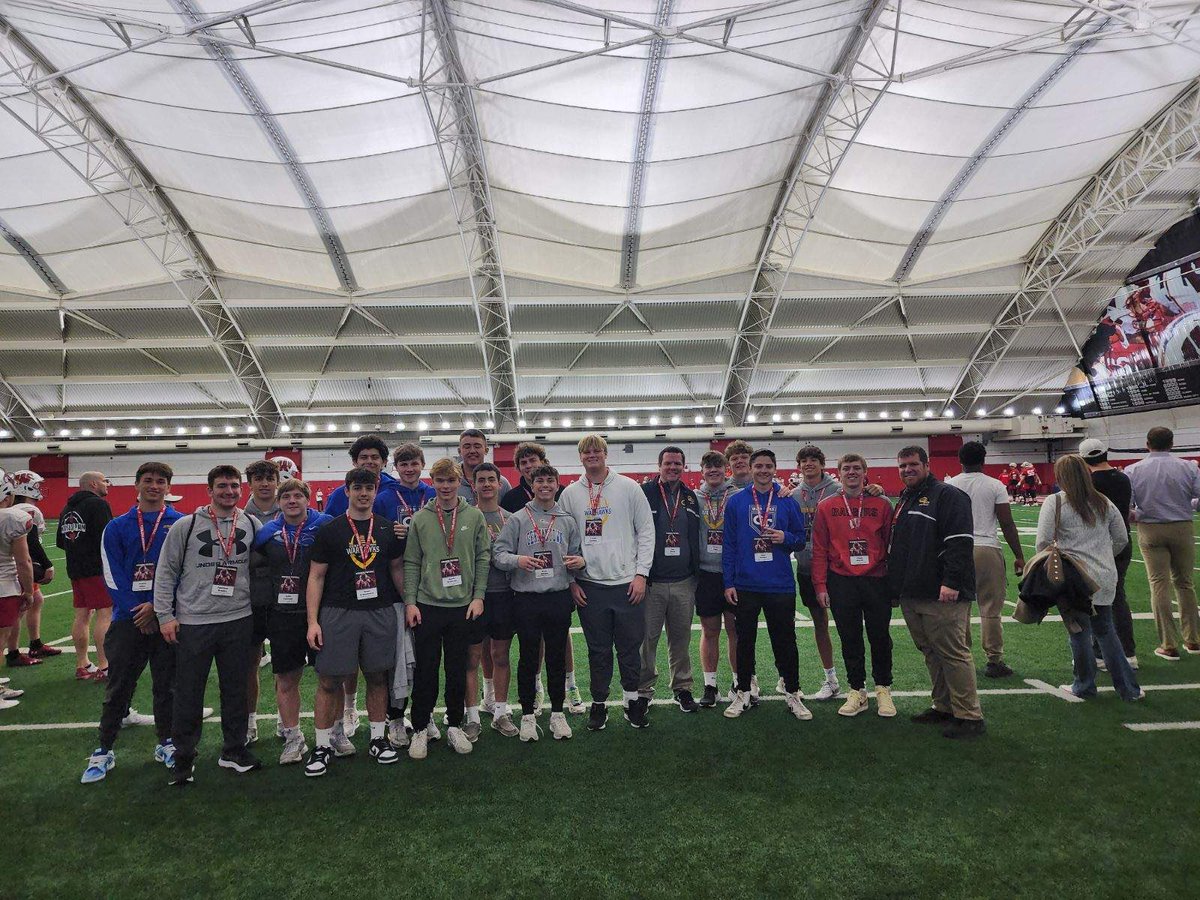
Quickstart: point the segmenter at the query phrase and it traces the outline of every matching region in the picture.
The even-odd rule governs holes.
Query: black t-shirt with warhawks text
[[[403,555],[403,545],[394,535],[392,521],[381,516],[373,516],[373,531],[365,562],[361,557],[359,544],[345,515],[341,515],[318,530],[309,555],[310,562],[326,563],[328,567],[321,602],[322,606],[352,609],[380,609],[402,601],[391,580],[389,563]],[[366,519],[354,522],[359,535],[365,542],[372,524]]]

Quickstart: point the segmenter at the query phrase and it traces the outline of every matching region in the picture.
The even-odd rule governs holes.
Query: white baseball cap
[[[1096,459],[1108,453],[1108,446],[1102,441],[1095,438],[1090,438],[1081,442],[1079,449],[1079,454],[1086,460]]]

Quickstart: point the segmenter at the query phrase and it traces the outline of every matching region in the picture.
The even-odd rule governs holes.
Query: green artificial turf
[[[524,897],[1129,897],[1191,896],[1197,819],[1190,807],[1197,731],[1131,732],[1122,723],[1199,719],[1196,690],[1150,691],[1145,704],[1122,704],[1111,691],[1088,703],[1070,703],[1049,694],[988,694],[981,698],[990,733],[982,740],[961,745],[907,720],[927,705],[927,697],[900,697],[897,719],[838,717],[835,704],[814,704],[814,720],[800,723],[775,701],[730,722],[713,709],[687,716],[668,704],[652,707],[650,729],[633,731],[612,708],[607,730],[592,734],[573,716],[574,740],[521,745],[486,728],[471,756],[459,757],[435,743],[427,760],[380,767],[365,758],[365,720],[356,759],[336,761],[325,779],[305,779],[299,767],[280,768],[272,718],[260,722],[262,771],[239,777],[216,767],[220,725],[206,724],[194,786],[169,789],[166,770],[152,761],[152,728],[126,729],[116,745],[118,764],[103,783],[83,787],[78,780],[96,740],[95,727],[0,731],[0,803],[7,814],[0,897],[304,897],[369,895]],[[26,694],[20,706],[0,713],[0,726],[97,722],[103,688],[75,681],[69,652],[36,668],[4,671]],[[1001,682],[979,678],[985,690],[1027,688],[1026,677],[1057,685],[1070,680],[1070,654],[1061,624],[1005,625],[1006,656],[1018,674]],[[1154,622],[1135,620],[1142,684],[1200,683],[1200,655],[1171,664],[1153,657]],[[927,673],[904,628],[895,624],[895,691],[928,691]],[[70,588],[60,567],[46,606],[44,639],[54,641],[70,633]],[[803,689],[816,690],[820,673],[810,628],[798,628]],[[1150,610],[1144,566],[1133,562],[1127,588],[1134,613]],[[759,632],[758,669],[765,695],[776,681],[766,634]],[[586,655],[581,634],[574,636],[578,678],[587,699]],[[269,671],[263,669],[260,714],[275,711]],[[142,712],[151,708],[148,672],[134,701]],[[660,698],[667,698],[665,640],[660,644]],[[1037,511],[1016,507],[1017,524],[1032,529]],[[310,711],[314,677],[304,681],[304,709]],[[730,675],[723,658],[719,683],[727,690]],[[208,703],[218,705],[214,673]]]

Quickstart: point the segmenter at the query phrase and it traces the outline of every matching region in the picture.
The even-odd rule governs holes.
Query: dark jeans
[[[201,734],[205,690],[214,660],[217,668],[224,753],[232,753],[244,748],[247,735],[247,681],[251,658],[250,650],[253,634],[253,621],[251,615],[234,621],[212,624],[179,626],[176,653],[176,680],[173,733],[177,761],[187,763],[194,761]]]
[[[1098,642],[1114,687],[1120,697],[1126,700],[1136,700],[1141,690],[1136,675],[1126,659],[1113,626],[1112,607],[1106,606],[1094,606],[1095,616],[1079,615],[1075,617],[1082,627],[1078,633],[1068,633],[1073,656],[1074,679],[1071,692],[1082,697],[1094,696],[1096,692],[1096,660],[1092,650],[1093,635]]]
[[[1124,550],[1115,557],[1117,572],[1116,594],[1112,608],[1113,621],[1116,633],[1126,657],[1136,656],[1136,647],[1134,638],[1132,614],[1126,598],[1125,585],[1126,574],[1131,563],[1133,544],[1132,540]],[[1093,649],[1096,659],[1102,658],[1101,648],[1097,640],[1093,640]]]
[[[111,750],[119,733],[121,721],[127,713],[139,679],[149,663],[151,672],[155,728],[159,744],[171,738],[175,689],[176,652],[174,648],[163,639],[157,629],[151,634],[141,634],[131,618],[111,622],[104,643],[104,650],[109,663],[109,671],[99,729],[99,745],[104,750]]]
[[[566,651],[572,612],[574,604],[569,590],[542,593],[514,593],[513,612],[519,644],[519,656],[517,672],[518,697],[524,714],[535,713],[536,683],[541,643],[545,640],[545,659],[547,686],[552,712],[563,712],[565,697]]]
[[[615,647],[622,689],[628,692],[637,692],[641,676],[641,648],[645,632],[645,614],[642,604],[632,605],[627,595],[629,584],[611,586],[580,580],[579,584],[586,595],[586,605],[579,609],[580,620],[588,647],[591,695],[593,702],[604,702],[608,700],[613,671],[613,651]]]
[[[893,646],[890,633],[891,603],[887,595],[884,578],[861,576],[843,576],[830,571],[827,582],[831,610],[842,647],[842,653],[851,689],[859,690],[865,689],[865,650],[863,632],[865,626],[867,639],[870,643],[872,679],[876,687],[890,687],[892,683],[892,656]]]
[[[791,694],[799,689],[798,656],[795,628],[795,594],[770,594],[738,589],[735,616],[737,643],[736,653],[737,663],[737,691],[749,691],[752,677],[755,673],[755,650],[760,610],[765,617],[776,667],[784,680],[786,690]]]
[[[466,618],[467,606],[445,607],[417,603],[422,622],[414,630],[415,669],[413,678],[411,719],[414,730],[419,731],[428,726],[438,696],[439,678],[439,665],[443,665],[445,674],[445,697],[448,720],[451,727],[461,727],[464,713],[468,651],[472,627]]]

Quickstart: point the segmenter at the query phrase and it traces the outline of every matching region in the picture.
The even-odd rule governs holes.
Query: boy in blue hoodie
[[[101,538],[101,561],[105,583],[113,602],[112,622],[105,638],[105,651],[110,665],[99,729],[99,747],[93,752],[80,782],[87,784],[101,781],[115,764],[114,744],[140,678],[148,663],[151,670],[155,727],[158,739],[154,759],[173,767],[175,754],[172,738],[175,668],[175,649],[162,638],[154,610],[154,574],[169,527],[183,516],[164,502],[174,473],[169,465],[159,462],[147,462],[138,467],[135,477],[137,502],[127,513],[108,522]]]
[[[798,654],[794,624],[796,585],[790,554],[806,544],[805,520],[797,503],[789,497],[781,497],[775,479],[776,459],[772,450],[760,449],[750,456],[753,481],[748,489],[737,492],[727,503],[724,517],[722,562],[725,597],[735,608],[738,680],[736,693],[723,715],[734,719],[751,707],[750,689],[754,668],[759,611],[764,614],[776,664],[785,681],[787,706],[794,716],[803,720],[811,719],[798,684]]]

